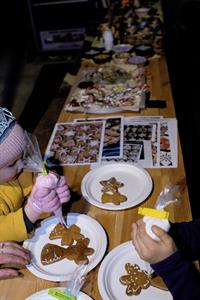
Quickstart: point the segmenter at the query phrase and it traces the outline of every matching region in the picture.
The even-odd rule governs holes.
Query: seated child
[[[5,108],[0,107],[0,241],[15,241],[19,242],[28,238],[28,234],[34,229],[35,222],[40,219],[42,213],[49,213],[61,210],[62,203],[67,202],[71,196],[64,176],[60,176],[54,173],[50,173],[46,176],[38,176],[34,184],[34,174],[30,172],[23,172],[23,162],[22,158],[26,145],[25,131],[23,129],[17,122],[12,113]]]
[[[132,224],[132,231],[131,236],[136,250],[141,258],[145,261],[149,262],[157,275],[161,276],[172,295],[174,300],[196,300],[200,299],[200,275],[193,263],[194,260],[199,260],[200,256],[200,219],[197,219],[190,222],[171,223],[171,227],[168,233],[167,233],[158,226],[152,226],[152,230],[160,240],[158,241],[152,239],[146,232],[145,224],[141,219]]]

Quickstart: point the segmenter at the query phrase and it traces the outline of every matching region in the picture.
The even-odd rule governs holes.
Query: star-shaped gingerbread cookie
[[[123,187],[124,184],[118,181],[117,181],[115,177],[113,177],[107,180],[104,180],[100,181],[100,184],[103,186],[102,191],[104,193],[110,193],[108,192],[112,193],[117,192],[120,187]]]

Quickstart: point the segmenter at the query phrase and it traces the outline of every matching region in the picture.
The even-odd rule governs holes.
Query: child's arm
[[[7,215],[0,214],[0,241],[8,241],[6,240],[18,241],[18,242],[26,240],[28,237],[28,235],[26,227],[23,216],[23,209],[21,208],[15,212],[11,212]],[[1,214],[1,210],[0,212]]]
[[[140,257],[151,264],[159,262],[163,260],[171,255],[177,251],[176,245],[175,244],[173,240],[165,231],[160,228],[156,226],[152,226],[152,230],[159,239],[160,240],[154,240],[147,234],[145,224],[141,219],[135,223],[132,224],[132,231],[131,236],[136,250],[139,254]]]
[[[192,262],[191,262],[184,257],[180,251],[178,251],[173,254],[164,260],[160,262],[155,264],[151,264],[151,266],[154,270],[157,275],[161,276],[172,295],[174,300],[198,300],[200,293],[200,277],[199,273]]]
[[[145,225],[140,219],[137,223],[133,224],[132,229],[132,234],[131,234],[135,248],[141,258],[146,261],[150,263],[155,272],[162,277],[166,285],[172,294],[174,300],[195,300],[199,299],[200,291],[200,278],[199,274],[192,263],[183,256],[180,251],[177,250],[175,244],[170,236],[166,232],[159,228],[153,225],[153,230],[155,234],[159,237],[160,241],[156,241],[150,238],[146,232]]]
[[[183,254],[189,259],[194,261],[195,260],[199,259],[200,253],[200,219],[197,219],[190,222],[184,222],[171,224],[171,227],[169,231],[169,235],[173,238],[176,243],[178,249],[180,249]]]

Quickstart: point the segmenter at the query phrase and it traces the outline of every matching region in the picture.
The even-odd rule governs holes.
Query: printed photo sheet
[[[57,123],[55,126],[48,145],[45,157],[49,165],[84,165],[96,163],[100,162],[102,154],[103,144],[103,139],[105,127],[105,121],[95,121],[93,122],[69,123]]]
[[[114,117],[94,118],[80,119],[76,119],[73,121],[78,122],[84,122],[105,121],[105,129],[104,133],[103,142],[102,159],[107,158],[122,158],[123,156],[123,120],[124,120],[122,116],[118,116]]]
[[[156,168],[177,167],[177,122],[175,118],[166,118],[154,116],[152,117],[149,116],[145,117],[138,117],[124,118],[124,135],[123,154],[123,158],[117,159],[103,159],[103,163],[107,163],[115,161],[123,161],[133,163],[141,166],[145,168]]]
[[[163,168],[177,167],[178,165],[178,151],[177,130],[177,120],[174,118],[169,118],[167,119],[163,119],[160,123],[160,167]]]

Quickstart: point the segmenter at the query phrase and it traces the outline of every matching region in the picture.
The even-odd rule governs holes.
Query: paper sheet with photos
[[[69,123],[57,123],[55,126],[47,147],[45,158],[50,165],[80,165],[91,164],[100,162],[102,155],[102,147],[104,132],[105,122],[99,121],[95,121],[93,122]]]
[[[174,118],[165,118],[157,116],[149,117],[133,117],[111,116],[109,117],[79,119],[75,119],[73,123],[58,123],[56,124],[49,142],[45,156],[49,164],[54,165],[83,165],[87,164],[95,166],[97,164],[122,161],[135,164],[145,168],[176,168],[178,163],[177,146],[177,120]]]
[[[118,159],[103,159],[102,162],[105,163],[113,161],[122,161],[136,164],[145,168],[173,168],[177,167],[178,163],[177,146],[177,120],[174,118],[152,117],[128,117],[124,119],[123,157]]]
[[[110,65],[94,66],[83,69],[79,75],[79,79],[75,88],[69,98],[65,107],[65,110],[70,111],[90,113],[113,113],[123,111],[138,111],[139,109],[144,107],[145,99],[145,93],[146,85],[143,83],[137,66],[120,66],[120,67],[109,64]]]

